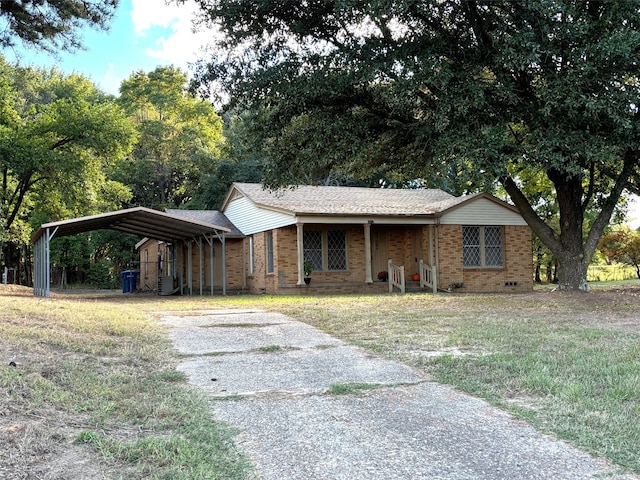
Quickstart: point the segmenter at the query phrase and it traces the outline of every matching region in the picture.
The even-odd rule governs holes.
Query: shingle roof
[[[193,210],[171,209],[167,209],[166,213],[174,217],[186,220],[193,221],[205,224],[216,225],[226,228],[230,230],[225,236],[230,237],[242,237],[244,236],[228,219],[222,212],[210,210]]]
[[[387,189],[352,187],[314,186],[302,186],[274,191],[264,189],[260,184],[236,183],[234,185],[237,190],[259,206],[286,211],[296,214],[361,215],[433,215],[464,201],[470,197],[455,197],[441,190],[435,189]]]

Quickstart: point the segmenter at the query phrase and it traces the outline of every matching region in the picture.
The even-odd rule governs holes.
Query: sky
[[[111,22],[109,31],[88,30],[80,32],[85,49],[72,53],[60,53],[55,56],[33,49],[18,48],[8,52],[3,52],[8,61],[18,61],[22,65],[32,65],[42,67],[55,67],[65,73],[82,73],[106,92],[117,96],[121,82],[137,71],[150,72],[158,66],[173,65],[188,73],[188,62],[193,62],[201,56],[200,50],[211,38],[211,32],[193,33],[192,28],[192,19],[196,10],[195,4],[190,2],[180,6],[172,4],[167,6],[164,0],[121,0],[115,17]]]

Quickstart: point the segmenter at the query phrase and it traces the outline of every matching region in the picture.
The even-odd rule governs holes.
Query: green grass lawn
[[[313,297],[240,296],[236,297],[160,297],[140,295],[60,295],[48,300],[0,294],[0,347],[18,360],[18,368],[0,365],[0,388],[9,393],[0,399],[0,406],[25,412],[23,422],[55,414],[72,427],[75,448],[100,452],[100,458],[125,478],[251,478],[251,466],[234,450],[232,430],[210,418],[207,399],[186,385],[184,377],[174,370],[178,360],[163,329],[154,321],[154,312],[170,310],[180,311],[207,308],[258,308],[285,313],[346,341],[413,366],[435,381],[449,384],[504,408],[543,431],[551,433],[593,454],[606,457],[622,467],[639,473],[640,417],[640,289],[636,285],[623,288],[600,287],[587,294],[563,293],[544,288],[528,294],[479,295],[443,294]],[[350,394],[365,387],[336,386],[336,394]]]

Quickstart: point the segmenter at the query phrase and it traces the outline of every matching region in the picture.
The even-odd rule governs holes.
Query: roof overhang
[[[142,207],[133,208],[73,219],[43,224],[31,239],[34,244],[47,229],[55,230],[55,236],[68,236],[95,230],[109,229],[169,242],[191,238],[201,235],[217,233],[226,233],[231,230],[224,227],[176,217],[163,212]]]

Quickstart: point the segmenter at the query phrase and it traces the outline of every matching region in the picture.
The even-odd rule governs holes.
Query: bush
[[[118,287],[117,279],[115,277],[112,273],[112,263],[106,260],[101,260],[92,264],[91,263],[88,277],[89,283],[92,287],[103,289],[113,289]]]

